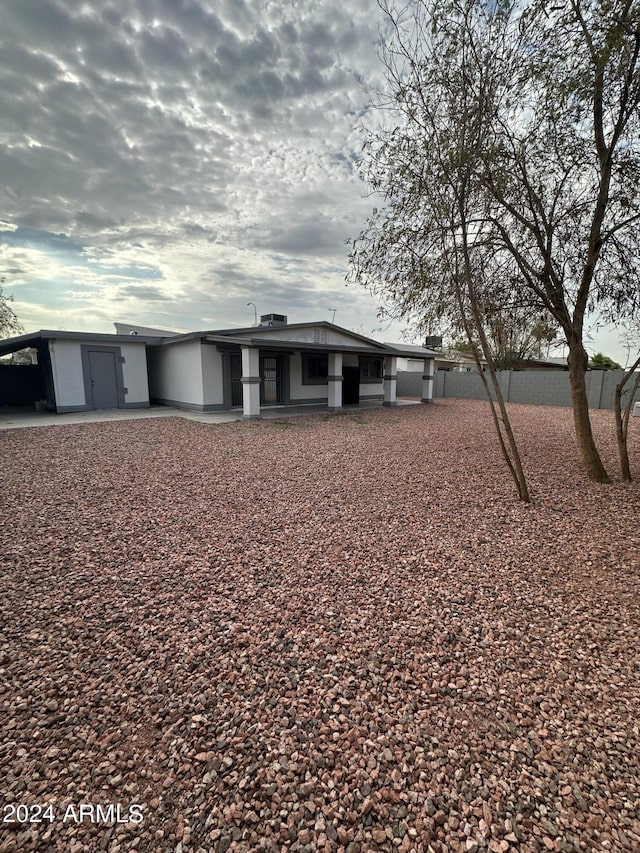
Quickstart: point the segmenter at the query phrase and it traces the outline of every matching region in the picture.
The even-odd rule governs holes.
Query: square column
[[[242,346],[242,376],[241,380],[243,393],[243,418],[248,419],[261,419],[260,406],[260,398],[259,349],[255,347]]]
[[[329,411],[342,411],[342,405],[343,401],[342,394],[342,384],[343,380],[342,371],[342,353],[329,353],[328,358],[328,407]]]
[[[423,388],[421,402],[426,403],[431,403],[433,400],[433,388],[434,384],[435,362],[434,358],[425,358],[424,363]]]
[[[397,406],[396,390],[397,384],[397,357],[393,356],[386,356],[384,360],[384,370],[383,385],[384,393],[383,406]]]

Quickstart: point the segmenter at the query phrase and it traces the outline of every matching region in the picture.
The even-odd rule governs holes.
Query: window
[[[367,356],[360,358],[360,381],[363,383],[378,383],[382,381],[383,375],[383,359],[379,357],[371,357]]]
[[[327,384],[328,380],[328,356],[324,353],[319,355],[303,353],[302,358],[303,377],[302,379],[303,385],[323,384]]]

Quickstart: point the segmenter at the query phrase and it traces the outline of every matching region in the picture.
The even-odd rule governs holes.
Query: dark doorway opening
[[[360,370],[359,366],[343,366],[343,381],[342,385],[343,401],[343,405],[359,405]]]
[[[243,392],[241,379],[242,377],[242,358],[241,353],[231,353],[229,357],[230,359],[231,397],[231,407],[243,407]]]

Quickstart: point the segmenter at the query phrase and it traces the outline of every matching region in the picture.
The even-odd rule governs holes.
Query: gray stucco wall
[[[568,372],[549,370],[527,370],[523,371],[501,371],[499,375],[502,392],[507,402],[557,406],[571,406],[571,401]],[[474,372],[459,372],[437,371],[434,384],[434,398],[485,399],[485,392],[479,376]],[[620,370],[589,370],[586,376],[588,399],[591,408],[613,409],[615,388],[624,373]],[[409,371],[398,371],[397,392],[399,396],[420,397],[422,393],[422,374]],[[635,399],[640,400],[640,392]]]

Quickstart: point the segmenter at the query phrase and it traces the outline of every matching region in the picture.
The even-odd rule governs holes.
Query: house
[[[403,350],[403,356],[398,359],[398,371],[413,373],[422,371],[424,358],[427,352],[432,352],[435,359],[435,371],[443,370],[460,372],[477,371],[475,360],[470,356],[454,351],[444,351],[441,347],[432,349],[415,345],[411,346],[394,344],[395,348]]]
[[[39,353],[35,373],[24,386],[20,403],[44,401],[57,412],[79,411],[102,408],[146,407],[152,403],[199,411],[242,409],[245,418],[260,418],[261,407],[324,404],[332,411],[367,400],[379,400],[390,407],[396,404],[397,358],[415,356],[423,363],[422,401],[432,401],[435,352],[422,347],[408,348],[382,343],[325,321],[289,324],[285,315],[264,314],[259,325],[241,328],[178,333],[127,324],[116,324],[116,335],[69,332],[42,331],[0,341],[0,355],[31,347]],[[0,404],[15,404],[3,390],[4,382],[0,386]]]
[[[445,353],[440,351],[436,352],[435,361],[435,370],[460,373],[477,372],[477,366],[475,360],[472,356],[451,349]],[[547,357],[545,358],[528,358],[521,361],[518,370],[543,370],[568,371],[567,359],[558,357]],[[398,371],[403,372],[418,372],[422,370],[422,359],[413,356],[398,359]],[[482,369],[486,371],[486,359],[480,358]]]

